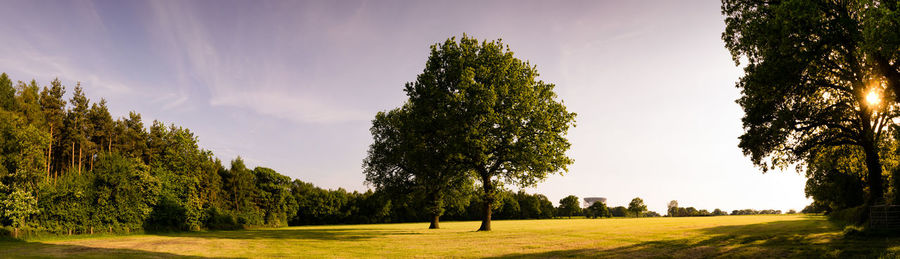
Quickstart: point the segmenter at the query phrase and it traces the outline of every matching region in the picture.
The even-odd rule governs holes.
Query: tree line
[[[199,148],[197,137],[188,129],[154,121],[146,128],[139,113],[131,112],[126,117],[112,119],[105,100],[90,102],[79,83],[75,86],[69,100],[63,99],[67,89],[58,79],[41,88],[35,80],[15,83],[4,73],[0,75],[0,213],[0,224],[17,228],[24,227],[55,233],[89,233],[97,231],[174,230],[194,230],[204,228],[232,228],[251,225],[270,226],[286,225],[288,221],[296,217],[298,206],[291,191],[292,180],[266,167],[247,168],[239,157],[231,162],[227,169],[210,151]]]
[[[69,99],[65,99],[67,88],[58,79],[40,87],[35,80],[14,83],[4,72],[0,76],[0,225],[37,232],[64,234],[79,234],[99,232],[129,232],[151,230],[233,229],[254,226],[407,222],[428,220],[432,212],[422,210],[430,201],[424,192],[401,193],[378,190],[362,192],[324,189],[300,180],[294,180],[266,167],[248,168],[239,156],[225,165],[210,151],[199,148],[198,139],[189,129],[154,121],[146,127],[139,112],[131,112],[126,116],[114,119],[109,112],[106,101],[90,102],[80,84],[75,86]],[[543,195],[499,188],[493,191],[494,201],[490,204],[495,219],[538,219],[555,217],[557,208]],[[471,185],[466,188],[455,188],[445,206],[447,218],[457,220],[480,220],[484,209],[481,198],[484,190]]]

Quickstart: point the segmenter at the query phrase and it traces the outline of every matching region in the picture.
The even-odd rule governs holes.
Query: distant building
[[[592,205],[596,202],[601,202],[605,204],[607,200],[605,197],[585,197],[584,199],[585,207],[588,207]]]

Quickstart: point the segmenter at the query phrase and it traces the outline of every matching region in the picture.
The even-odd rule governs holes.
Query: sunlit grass
[[[428,223],[361,225],[315,226],[237,231],[220,231],[111,237],[63,239],[0,243],[0,257],[125,257],[160,257],[183,256],[216,257],[531,257],[710,257],[720,256],[781,257],[812,257],[875,256],[895,253],[900,246],[900,238],[855,239],[844,238],[839,228],[820,217],[798,215],[736,216],[681,218],[521,220],[509,221],[494,221],[493,232],[475,232],[481,222],[442,222],[440,230],[427,230]]]

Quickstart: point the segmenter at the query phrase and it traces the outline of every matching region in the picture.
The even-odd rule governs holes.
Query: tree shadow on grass
[[[799,258],[896,257],[900,256],[897,251],[887,251],[891,246],[900,246],[900,237],[845,237],[841,235],[840,229],[830,223],[814,220],[785,220],[772,222],[746,225],[712,227],[699,230],[702,236],[693,238],[647,241],[632,245],[609,249],[581,249],[559,250],[535,253],[524,253],[503,255],[497,258],[524,257],[540,258],[573,257],[613,257],[636,258],[695,258],[728,257],[763,258],[767,257],[780,258],[790,257]]]
[[[193,232],[155,233],[153,235],[176,237],[188,237],[218,239],[269,239],[292,240],[313,240],[336,241],[356,241],[391,235],[414,235],[419,233],[409,231],[357,228],[305,228],[303,229],[264,229],[221,231]]]
[[[147,251],[128,249],[100,248],[63,244],[53,244],[34,242],[29,242],[12,239],[2,239],[0,242],[0,258],[210,258],[212,257],[187,256],[169,253]]]

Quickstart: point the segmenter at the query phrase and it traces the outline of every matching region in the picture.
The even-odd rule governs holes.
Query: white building
[[[605,197],[585,197],[584,200],[585,208],[590,206],[594,204],[596,202],[601,202],[605,204],[607,200]]]

